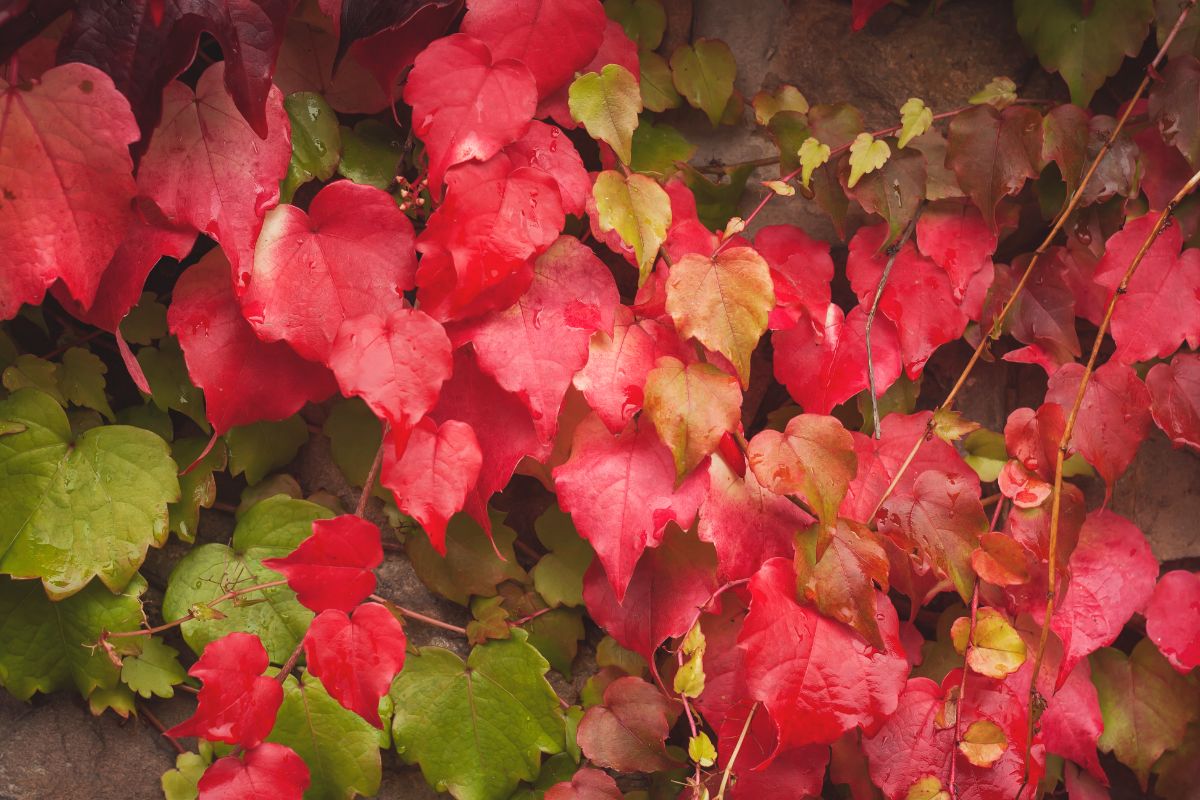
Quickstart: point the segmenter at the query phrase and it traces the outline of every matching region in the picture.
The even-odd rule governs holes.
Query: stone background
[[[949,0],[935,13],[926,13],[924,1],[914,0],[911,11],[893,6],[879,12],[863,32],[850,33],[850,0],[696,0],[671,0],[668,45],[701,36],[723,39],[731,45],[739,64],[737,87],[747,97],[785,82],[798,86],[811,103],[848,101],[862,110],[870,129],[895,124],[899,107],[909,96],[919,96],[935,111],[957,107],[996,75],[1008,75],[1019,83],[1025,96],[1066,98],[1064,87],[1039,69],[1016,35],[1010,3],[1005,0]],[[160,797],[159,774],[173,766],[174,751],[146,722],[107,715],[94,719],[83,702],[68,692],[21,703],[0,690],[0,800],[123,800]],[[1115,489],[1113,507],[1134,519],[1149,538],[1156,555],[1173,566],[1200,569],[1200,457],[1175,450],[1157,430]],[[1008,410],[1040,398],[1046,383],[1039,370],[1002,363],[980,364],[962,399],[963,411],[993,429],[1002,429]],[[713,131],[696,113],[673,120],[700,148],[693,163],[744,161],[773,154],[772,140],[755,130],[749,108],[745,125]],[[458,623],[465,621],[465,611],[428,593],[403,557],[390,555],[382,571],[380,593],[416,610]],[[331,491],[352,509],[356,498],[329,459],[327,442],[318,434],[292,468],[307,492]],[[829,223],[798,197],[776,199],[760,218],[762,224],[794,222],[820,238],[834,239]],[[404,767],[393,753],[385,753],[385,778],[379,798],[411,800],[438,797],[413,769]],[[925,396],[941,396],[961,367],[966,348],[945,347],[927,369]],[[144,572],[160,593],[179,553],[152,551]],[[229,518],[220,512],[205,511],[200,538],[215,541],[228,536]],[[168,727],[188,716],[190,701],[154,701],[153,710]],[[414,623],[407,627],[417,645],[435,644],[462,651],[462,644]],[[1118,775],[1113,797],[1138,797],[1139,793]],[[558,685],[561,694],[570,699],[590,670],[580,668],[574,686]],[[1130,82],[1123,74],[1112,82],[1119,89]],[[769,170],[759,170],[758,180],[774,177]],[[1102,488],[1088,487],[1099,502]],[[746,207],[758,201],[752,189]],[[579,658],[588,660],[586,644]]]

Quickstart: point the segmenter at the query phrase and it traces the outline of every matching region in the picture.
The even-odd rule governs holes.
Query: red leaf
[[[1145,609],[1147,635],[1177,671],[1186,673],[1200,665],[1200,574],[1179,570],[1165,573],[1159,580]]]
[[[344,394],[361,396],[376,414],[391,423],[396,444],[404,442],[412,428],[435,407],[442,384],[451,376],[452,362],[450,342],[442,326],[422,311],[399,307],[384,319],[371,315],[343,321],[328,358]]]
[[[872,16],[885,7],[890,4],[891,0],[852,0],[852,30],[858,31],[865,27]]]
[[[1200,453],[1200,354],[1179,353],[1168,363],[1160,363],[1151,368],[1145,379],[1151,398],[1151,411],[1155,422],[1167,435],[1176,447],[1188,447]]]
[[[330,695],[346,708],[355,712],[378,728],[383,728],[377,706],[404,665],[406,640],[402,626],[385,606],[375,603],[365,603],[354,610],[352,617],[340,610],[331,609],[323,611],[313,620],[304,640],[308,669],[319,678]]]
[[[988,105],[980,105],[956,116],[950,122],[945,165],[954,171],[959,184],[982,213],[982,217],[992,230],[996,229],[996,207],[1004,196],[1017,194],[1024,186],[1027,179],[1036,179],[1040,171],[1042,136],[1042,117],[1036,110],[1028,106],[1012,106],[1001,112]]]
[[[895,711],[909,666],[899,639],[896,612],[884,595],[877,595],[879,626],[889,649],[877,651],[849,627],[821,616],[812,607],[795,603],[795,577],[791,564],[784,559],[771,559],[750,581],[752,600],[737,646],[744,652],[746,681],[751,697],[763,702],[775,721],[780,735],[776,753],[809,744],[830,743],[859,724],[870,731]]]
[[[704,469],[697,469],[675,490],[676,469],[670,452],[661,442],[651,425],[634,423],[617,437],[611,436],[598,416],[591,415],[576,427],[570,460],[553,471],[560,507],[570,513],[579,533],[593,545],[618,601],[622,601],[643,549],[660,545],[666,525],[672,521],[687,530],[695,517],[707,479]]]
[[[606,773],[600,770],[584,767],[574,774],[570,781],[561,782],[547,789],[544,795],[545,800],[622,800],[623,796],[615,780]]]
[[[578,726],[577,741],[584,755],[595,765],[621,772],[654,772],[680,766],[666,752],[665,740],[679,711],[677,704],[652,685],[636,677],[623,677],[612,682],[604,691],[603,704],[588,709]]]
[[[795,495],[805,498],[827,528],[835,525],[839,507],[856,472],[857,464],[853,437],[836,418],[814,414],[800,414],[788,421],[784,431],[766,430],[759,433],[748,443],[747,456],[750,468],[763,486],[779,495]]]
[[[177,281],[168,313],[169,328],[178,337],[193,384],[204,390],[206,413],[217,434],[224,434],[231,428],[264,420],[275,421],[292,416],[307,403],[323,401],[337,390],[331,373],[325,367],[302,358],[283,342],[267,343],[260,340],[242,314],[235,296],[228,262],[219,250],[213,250],[183,274]]]
[[[706,676],[704,690],[694,703],[711,727],[719,732],[726,716],[740,702],[749,701],[743,673],[744,655],[737,643],[747,611],[748,590],[741,588],[725,592],[716,600],[717,608],[701,615],[700,621],[706,644],[703,667]],[[769,716],[765,709],[760,708],[758,713]]]
[[[0,239],[5,243],[0,260],[0,320],[13,317],[23,303],[39,304],[50,285],[61,278],[72,298],[85,308],[91,306],[101,282],[103,269],[114,255],[133,217],[130,206],[135,190],[128,145],[137,139],[136,125],[126,103],[106,75],[86,65],[68,64],[48,70],[37,83],[12,86],[0,78],[0,164],[4,165],[4,185],[0,205]]]
[[[603,7],[597,0],[470,0],[462,25],[462,32],[479,39],[489,46],[495,59],[513,59],[526,65],[535,78],[539,98],[543,98],[572,79],[576,72],[588,64],[596,54],[601,44],[606,19]]]
[[[1061,271],[1037,269],[1021,294],[1010,318],[1010,333],[1028,347],[1006,353],[1003,359],[1013,362],[1039,364],[1051,375],[1063,364],[1073,361],[1080,355],[1081,350],[1076,330],[1076,295]],[[1021,257],[1014,262],[1012,283],[1015,287],[1017,273],[1023,272],[1030,257]]]
[[[1115,357],[1127,364],[1170,356],[1185,340],[1192,349],[1200,348],[1200,252],[1189,249],[1180,254],[1184,237],[1178,225],[1170,225],[1161,232],[1144,257],[1130,281],[1127,292],[1117,301],[1112,320],[1112,334],[1117,346]],[[1124,274],[1155,223],[1156,215],[1148,214],[1128,223],[1106,242],[1104,256],[1096,267],[1094,281],[1107,288],[1109,298],[1116,291]]]
[[[598,50],[591,61],[577,71],[581,73],[598,72],[607,64],[617,64],[626,68],[636,78],[640,79],[639,61],[637,44],[627,36],[621,24],[613,20],[604,19],[599,23],[602,27],[602,39]],[[535,116],[539,118],[550,118],[563,128],[574,129],[579,125],[571,116],[568,104],[569,81],[540,101]]]
[[[795,225],[773,225],[761,229],[754,235],[754,247],[769,265],[776,297],[776,305],[770,313],[769,326],[772,330],[784,330],[802,322],[815,327],[823,323],[826,310],[830,302],[830,283],[835,273],[829,243],[816,240]]]
[[[954,750],[953,708],[946,710],[946,694],[938,684],[928,678],[918,677],[908,680],[901,695],[897,710],[875,733],[862,737],[862,747],[868,758],[871,780],[889,800],[905,800],[912,785],[921,778],[928,776],[936,777],[944,787],[948,787],[950,765]],[[958,686],[961,673],[955,670],[947,678],[944,687]]]
[[[559,411],[573,376],[587,362],[589,341],[593,331],[611,332],[613,325],[613,308],[621,302],[609,269],[576,238],[564,236],[558,239],[534,264],[534,276],[529,288],[514,305],[452,330],[456,343],[472,342],[480,368],[494,377],[500,386],[518,397],[528,406],[538,433],[545,442],[553,439],[557,430]]]
[[[301,19],[294,17],[288,21],[286,34],[280,51],[274,81],[285,96],[298,91],[313,91],[321,94],[335,111],[348,114],[375,114],[389,107],[392,100],[389,87],[380,86],[354,51],[333,70],[333,63],[337,47],[337,38],[327,18],[320,15],[312,15]],[[418,50],[423,48],[424,43],[418,43]]]
[[[826,415],[834,408],[868,387],[865,338],[866,310],[857,306],[847,317],[836,304],[830,303],[822,319],[816,320],[818,331],[802,324],[773,334],[775,375],[805,412]],[[881,315],[877,315],[872,328],[872,347],[877,391],[880,395],[900,377],[901,365],[899,341],[894,325]]]
[[[268,655],[258,637],[250,633],[234,632],[210,643],[188,674],[203,681],[195,714],[166,733],[171,737],[193,736],[253,748],[269,735],[275,723],[276,714],[283,700],[283,691],[280,683],[262,674],[269,665]]]
[[[129,99],[144,135],[157,125],[163,113],[170,115],[169,103],[163,103],[163,88],[193,62],[202,31],[210,34],[219,42],[226,67],[224,78],[225,88],[237,109],[260,138],[265,139],[276,124],[271,107],[272,76],[286,21],[294,3],[287,0],[174,0],[84,0],[79,3],[60,48],[60,62],[81,61],[96,66],[111,76],[118,89]],[[152,9],[156,3],[162,8],[161,19],[155,21]]]
[[[551,452],[551,446],[540,441],[535,432],[528,410],[517,398],[501,389],[492,378],[481,371],[470,348],[461,348],[453,353],[453,376],[443,387],[438,403],[431,416],[441,424],[451,420],[459,420],[471,426],[475,433],[482,456],[478,482],[473,490],[468,492],[465,510],[482,526],[490,532],[490,519],[487,512],[487,503],[492,495],[507,485],[518,463],[527,456],[539,461],[545,460]]]
[[[1026,468],[1047,480],[1052,479],[1055,471],[1059,445],[1065,431],[1066,411],[1056,403],[1045,403],[1035,411],[1029,408],[1016,408],[1009,416],[1004,429],[1005,442],[1008,453]]]
[[[766,709],[758,707],[741,744],[732,773],[736,778],[730,796],[736,800],[751,798],[820,797],[830,754],[829,748],[824,745],[811,745],[787,750],[772,759],[777,746],[776,726]],[[745,724],[747,714],[754,704],[744,700],[726,716],[718,731],[719,756],[718,767],[727,769]]]
[[[163,119],[150,140],[149,148],[139,166],[139,184],[148,198],[155,202],[173,225],[188,225],[219,241],[239,277],[248,274],[264,213],[278,203],[280,180],[285,176],[291,155],[288,118],[282,104],[282,95],[276,88],[267,96],[265,142],[237,112],[222,83],[226,62],[217,62],[200,77],[195,92],[181,82],[170,83],[165,92]]]
[[[394,447],[386,447],[381,476],[382,484],[392,491],[399,509],[418,521],[436,550],[444,556],[446,525],[454,513],[463,509],[469,495],[476,487],[483,459],[476,433],[469,424],[451,419],[439,425],[432,419],[427,417],[417,424],[410,436],[406,448],[399,454]]]
[[[1072,435],[1071,444],[1100,474],[1107,484],[1106,491],[1110,496],[1116,480],[1132,462],[1141,443],[1147,435],[1151,419],[1149,390],[1130,367],[1111,360],[1095,370],[1087,386]],[[1073,407],[1084,368],[1082,364],[1071,363],[1064,366],[1050,378],[1045,400],[1061,405],[1067,412]]]
[[[405,84],[404,101],[412,107],[414,131],[425,143],[429,156],[429,182],[434,195],[440,195],[444,175],[449,167],[471,159],[485,161],[525,133],[536,109],[537,91],[534,76],[524,64],[506,56],[494,56],[486,43],[461,33],[435,40],[417,58]]]
[[[303,760],[291,748],[275,743],[265,743],[246,752],[241,758],[231,755],[219,759],[208,768],[198,783],[199,800],[300,800],[310,783],[310,772]]]
[[[916,226],[916,241],[920,250],[948,274],[956,299],[963,297],[972,278],[990,261],[998,243],[998,235],[988,227],[979,211],[970,204],[954,201],[932,204],[925,209]]]
[[[710,462],[708,490],[700,509],[698,531],[700,538],[715,545],[718,557],[719,572],[723,580],[731,581],[749,578],[768,560],[777,556],[792,558],[794,534],[813,524],[813,519],[789,500],[764,488],[759,482],[753,471],[746,470],[744,476],[740,476],[730,469],[723,458],[714,457]]]
[[[1091,680],[1091,672],[1088,660],[1084,659],[1077,663],[1061,686],[1050,698],[1038,722],[1047,752],[1067,758],[1084,767],[1106,786],[1109,780],[1099,762],[1097,750],[1097,741],[1104,727],[1097,691]]]
[[[592,181],[575,146],[558,127],[534,120],[527,131],[521,138],[506,146],[502,152],[512,164],[513,168],[532,167],[545,173],[554,179],[558,187],[564,212],[575,216],[584,217],[586,209],[586,202],[592,195]]]
[[[313,522],[313,534],[306,539],[288,556],[263,560],[263,565],[284,575],[300,603],[317,613],[330,609],[348,612],[364,601],[375,590],[376,580],[373,570],[384,561],[379,529],[374,524],[354,515],[342,515],[331,519],[318,519]]]
[[[920,255],[911,242],[906,242],[897,255],[879,303],[878,312],[896,324],[904,366],[909,378],[916,379],[921,373],[927,360],[939,346],[960,336],[969,320],[962,307],[962,293],[956,294],[946,273],[932,261]],[[883,246],[888,236],[888,225],[882,224],[860,229],[850,242],[846,272],[863,308],[870,308],[889,256]],[[921,302],[912,302],[918,296]]]
[[[594,561],[584,576],[583,596],[590,616],[622,646],[640,654],[653,666],[655,650],[667,639],[684,635],[689,631],[698,611],[717,588],[715,553],[711,545],[700,541],[676,526],[670,526],[661,544],[644,552],[638,562],[621,601],[617,599],[600,563]]]
[[[328,361],[341,325],[346,321],[369,314],[384,317],[405,307],[402,293],[413,288],[416,265],[412,224],[385,191],[347,181],[338,181],[323,188],[312,201],[308,213],[292,205],[282,204],[267,214],[255,253],[253,269],[241,298],[243,310],[261,337],[269,341],[286,341],[311,360]]]

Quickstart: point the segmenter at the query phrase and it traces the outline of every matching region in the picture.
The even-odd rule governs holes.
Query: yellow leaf
[[[700,732],[689,740],[688,750],[689,758],[702,767],[710,767],[717,761],[717,752],[710,739],[705,732]]]
[[[932,775],[918,779],[910,788],[906,796],[906,800],[950,800],[950,793],[944,789],[939,778]]]
[[[598,174],[593,189],[593,194],[597,207],[599,227],[605,232],[616,230],[621,239],[634,250],[639,269],[639,286],[650,272],[671,220],[670,198],[662,187],[651,178],[635,173],[626,177],[613,169]]]
[[[923,134],[932,126],[933,116],[931,109],[927,108],[922,100],[914,97],[907,100],[901,107],[900,112],[902,125],[899,137],[898,148],[902,149],[914,138]]]
[[[968,102],[973,105],[989,104],[1001,111],[1016,101],[1016,84],[1012,79],[1002,76],[997,76],[992,79],[981,91],[969,98]]]
[[[803,114],[808,112],[810,106],[803,94],[794,86],[785,84],[774,92],[759,91],[754,97],[752,103],[755,110],[756,121],[760,125],[767,125],[774,115],[782,111],[793,111]]]
[[[989,767],[1000,758],[1008,746],[1007,737],[999,726],[988,720],[978,720],[967,728],[959,745],[959,749],[973,765],[984,768]]]
[[[883,166],[891,155],[891,151],[886,142],[874,139],[871,134],[863,132],[859,134],[851,145],[849,162],[851,170],[847,184],[848,188],[853,188],[862,176],[866,175]]]
[[[623,163],[627,164],[631,161],[632,135],[638,124],[638,115],[644,107],[638,80],[621,65],[608,64],[598,73],[593,72],[582,75],[571,84],[568,91],[569,110],[575,120],[583,124],[591,137],[609,144]]]
[[[796,192],[795,188],[785,181],[780,180],[762,181],[763,186],[769,189],[778,195],[787,197],[794,196]]]
[[[809,187],[812,175],[815,170],[829,160],[831,153],[831,148],[819,141],[814,137],[809,137],[804,140],[798,151],[799,160],[802,168],[801,180],[805,188]]]
[[[1002,613],[992,608],[982,608],[977,613],[973,642],[969,647],[970,617],[962,617],[956,620],[951,630],[952,641],[959,654],[966,652],[966,663],[973,671],[991,678],[1001,679],[1020,667],[1026,659],[1026,645],[1017,632]]]
[[[684,663],[675,674],[674,685],[675,691],[682,696],[692,698],[698,697],[703,693],[705,686],[705,674],[703,670],[703,649]]]

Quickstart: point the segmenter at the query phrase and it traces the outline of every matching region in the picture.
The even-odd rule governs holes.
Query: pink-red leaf
[[[200,779],[197,786],[199,800],[300,800],[311,781],[309,768],[292,749],[277,743],[264,743],[246,752],[241,758],[232,755],[221,758],[211,765]]]
[[[949,772],[954,750],[954,729],[952,718],[947,715],[946,698],[943,688],[927,677],[909,678],[900,697],[897,711],[874,733],[863,738],[862,747],[868,758],[871,779],[888,800],[905,800],[912,785],[923,777],[936,777],[944,787],[949,785]],[[953,672],[955,687],[960,673]]]
[[[1145,380],[1151,396],[1151,410],[1154,421],[1167,435],[1176,447],[1188,447],[1200,453],[1200,354],[1179,353],[1168,363],[1157,364],[1149,370]]]
[[[569,782],[565,781],[550,787],[545,793],[544,800],[622,800],[623,796],[615,780],[603,771],[584,767],[574,774]]]
[[[858,468],[853,437],[836,418],[814,414],[800,414],[789,420],[783,432],[768,429],[759,433],[748,443],[747,454],[749,465],[760,483],[775,494],[786,495],[793,494],[806,499],[827,527],[835,525],[839,507]]]
[[[776,298],[776,306],[770,311],[769,326],[772,330],[784,330],[802,322],[815,327],[823,323],[826,310],[830,301],[830,283],[835,272],[828,242],[817,241],[795,225],[773,225],[761,229],[754,235],[754,247],[769,265]]]
[[[1036,110],[1028,106],[1012,106],[1001,112],[989,105],[980,105],[954,117],[950,124],[945,164],[954,172],[959,184],[980,211],[984,220],[992,231],[996,229],[996,208],[1002,198],[1020,192],[1027,179],[1038,178],[1042,143],[1042,118]]]
[[[998,244],[997,234],[988,227],[979,211],[970,204],[954,201],[932,204],[924,210],[916,226],[916,239],[919,250],[945,271],[949,277],[955,298],[962,299],[973,276],[989,262]]]
[[[348,612],[366,599],[375,590],[376,580],[373,570],[384,561],[380,532],[376,525],[354,515],[342,515],[334,518],[314,520],[313,534],[306,539],[288,556],[263,560],[264,566],[284,575],[301,604],[317,613],[330,609]]]
[[[1155,644],[1175,669],[1184,674],[1200,665],[1200,574],[1179,570],[1165,573],[1157,583],[1145,610],[1147,635]]]
[[[308,669],[319,678],[330,695],[346,708],[355,712],[378,728],[382,727],[378,705],[404,664],[407,639],[401,625],[385,606],[375,603],[366,603],[355,609],[352,616],[335,609],[325,610],[314,619],[304,640]]]
[[[809,745],[788,750],[771,759],[777,748],[777,733],[775,724],[766,710],[758,706],[745,737],[741,736],[749,711],[755,704],[743,700],[724,719],[718,730],[719,750],[718,767],[725,770],[733,759],[734,749],[742,741],[731,771],[735,777],[730,795],[734,800],[749,800],[753,798],[820,797],[830,753],[825,745]]]

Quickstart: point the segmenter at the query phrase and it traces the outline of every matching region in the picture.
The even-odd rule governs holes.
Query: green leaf
[[[973,105],[990,105],[998,110],[1002,110],[1013,104],[1017,100],[1016,85],[1012,79],[1004,76],[993,77],[985,87],[969,98],[968,102]]]
[[[341,126],[342,156],[337,168],[340,174],[356,183],[368,185],[384,190],[388,189],[396,177],[403,154],[403,136],[392,125],[371,119],[361,120],[353,129]]]
[[[636,43],[644,58],[645,52],[657,49],[662,41],[666,26],[666,15],[660,0],[605,0],[604,7],[607,16],[621,25],[627,36]]]
[[[599,228],[604,232],[615,230],[623,242],[633,248],[639,270],[639,287],[650,273],[671,221],[670,199],[665,190],[651,178],[635,173],[626,177],[616,170],[606,170],[597,175],[592,193],[597,206]]]
[[[148,345],[168,334],[167,307],[158,301],[155,293],[145,292],[140,295],[138,303],[120,323],[120,332],[128,343]]]
[[[634,133],[632,143],[632,159],[630,166],[635,172],[646,173],[665,178],[677,172],[677,162],[687,162],[698,148],[670,125],[642,122]]]
[[[58,364],[27,354],[21,354],[13,364],[5,369],[0,379],[0,383],[12,393],[24,388],[37,389],[53,398],[61,406],[67,406],[67,401],[61,390],[59,375],[60,369]]]
[[[224,437],[229,448],[231,475],[244,474],[249,484],[256,484],[272,471],[290,463],[308,440],[309,432],[305,422],[298,414],[281,421],[256,423],[231,429]]]
[[[638,115],[643,109],[641,93],[637,79],[625,68],[617,64],[607,64],[599,73],[591,72],[580,76],[569,86],[568,103],[572,118],[583,124],[591,137],[609,144],[623,163],[629,164],[631,157],[632,135],[638,124]]]
[[[165,772],[161,778],[161,784],[165,800],[196,800],[198,796],[198,783],[208,766],[208,762],[199,754],[191,752],[187,752],[177,755],[176,760],[176,768]]]
[[[174,434],[173,424],[169,413],[159,408],[151,402],[148,401],[141,405],[135,405],[120,409],[117,413],[116,418],[119,423],[143,429],[151,432],[169,442],[173,440]]]
[[[737,212],[737,208],[744,193],[747,180],[754,170],[753,166],[741,166],[726,173],[727,180],[719,183],[711,180],[689,165],[684,165],[681,172],[685,182],[693,193],[697,206],[697,213],[702,223],[707,227],[714,230],[724,229],[730,220]]]
[[[138,651],[124,657],[120,675],[121,681],[132,691],[145,698],[153,696],[169,698],[174,695],[174,686],[183,682],[187,675],[178,658],[178,652],[159,638],[147,636],[126,639],[120,643],[122,651],[128,643]]]
[[[876,140],[868,133],[859,133],[850,147],[849,152],[850,175],[847,184],[848,188],[853,188],[863,176],[883,166],[891,155],[891,151],[886,142],[882,140]]]
[[[505,800],[521,780],[532,781],[538,776],[542,753],[552,754],[564,751],[565,723],[555,693],[544,676],[549,664],[527,641],[525,631],[515,630],[511,638],[474,647],[466,663],[451,651],[429,646],[410,656],[390,692],[395,706],[393,736],[397,751],[407,763],[418,763],[427,781],[438,791],[448,791],[459,800]]]
[[[279,495],[301,500],[305,499],[303,491],[299,484],[294,477],[285,473],[277,473],[252,486],[248,486],[243,490],[239,500],[239,504],[235,510],[235,518],[239,520],[253,507],[266,499]]]
[[[330,410],[322,431],[330,441],[332,457],[346,479],[352,486],[361,487],[366,480],[382,439],[382,428],[379,420],[361,398],[350,398],[337,401]],[[373,493],[386,500],[392,495],[382,487],[377,477]]]
[[[202,392],[192,384],[177,340],[172,336],[162,340],[157,348],[144,346],[137,352],[137,359],[150,385],[153,403],[162,411],[175,410],[190,418],[205,432],[209,432],[211,427],[207,420]]]
[[[1003,435],[993,431],[981,429],[968,435],[963,442],[967,454],[963,459],[977,474],[982,482],[994,482],[1008,459],[1006,446]]]
[[[303,759],[310,772],[311,782],[304,794],[305,800],[346,800],[359,795],[370,797],[378,792],[382,776],[379,731],[357,714],[345,708],[328,694],[319,680],[310,673],[305,673],[302,681],[293,676],[286,677],[283,685],[284,698],[271,733],[266,740],[290,747]]]
[[[104,688],[97,688],[87,697],[89,709],[93,716],[100,716],[106,711],[111,710],[123,718],[128,719],[136,710],[136,700],[133,693],[124,685],[119,685],[110,689]]]
[[[601,668],[608,667],[614,667],[631,676],[644,677],[649,667],[644,658],[640,655],[623,647],[610,636],[606,636],[597,644],[596,655],[597,663]]]
[[[700,38],[689,44],[679,45],[671,55],[670,64],[676,89],[693,107],[704,111],[714,128],[720,123],[733,92],[737,68],[733,53],[724,41]]]
[[[226,447],[223,441],[217,441],[199,463],[194,463],[208,445],[208,440],[198,437],[188,437],[174,442],[171,447],[175,462],[182,468],[192,467],[188,474],[179,476],[180,500],[169,506],[169,529],[178,535],[181,540],[189,543],[194,541],[199,522],[200,508],[210,508],[216,499],[216,485],[214,473],[225,469],[227,461]]]
[[[697,735],[690,738],[688,746],[688,755],[693,762],[705,768],[710,767],[717,762],[717,752],[707,734],[702,731]]]
[[[519,788],[510,798],[510,800],[543,800],[547,790],[559,783],[570,781],[579,768],[577,760],[572,758],[569,753],[563,752],[549,757],[542,764],[537,778],[531,786]],[[572,735],[568,730],[568,736]]]
[[[679,107],[682,102],[682,98],[675,88],[669,63],[663,56],[653,52],[643,52],[639,55],[640,79],[639,87],[644,109],[656,112],[660,112]]]
[[[163,617],[170,622],[184,617],[195,604],[206,605],[227,592],[271,581],[281,580],[283,576],[261,565],[263,559],[287,556],[312,533],[312,521],[333,516],[327,509],[312,503],[277,495],[255,505],[238,521],[230,546],[214,543],[199,546],[183,557],[171,573],[163,602]],[[273,663],[283,663],[305,634],[314,614],[297,602],[295,595],[286,585],[245,594],[211,608],[220,618],[191,620],[183,623],[181,629],[185,642],[199,655],[210,642],[234,631],[243,631],[258,635]]]
[[[503,515],[492,513],[492,538],[468,515],[460,513],[453,517],[447,527],[445,557],[439,555],[423,534],[406,536],[406,549],[416,573],[429,589],[465,607],[471,595],[490,597],[497,595],[496,586],[506,580],[525,581],[528,576],[518,564],[512,549],[517,533],[503,523]],[[498,550],[504,560],[497,556]]]
[[[102,649],[90,646],[98,642],[102,631],[123,632],[139,629],[143,619],[140,596],[146,589],[146,582],[139,575],[130,581],[123,593],[114,594],[95,580],[71,597],[56,602],[49,600],[38,581],[20,581],[0,576],[0,684],[18,699],[27,700],[36,692],[50,693],[73,685],[87,698],[96,689],[114,689],[119,683],[119,670]]]
[[[931,127],[933,120],[933,114],[920,98],[913,97],[908,99],[901,107],[900,112],[902,125],[897,146],[901,150],[913,139],[923,134]]]
[[[332,177],[336,170],[340,158],[341,142],[337,114],[319,93],[307,91],[291,93],[284,100],[284,107],[290,120],[292,155],[287,174],[281,187],[281,200],[289,203],[296,189],[314,178],[324,181]]]
[[[796,112],[800,114],[806,114],[810,108],[806,98],[796,87],[785,83],[773,92],[759,91],[752,100],[756,121],[760,125],[768,125],[775,115],[784,111]]]
[[[111,422],[115,417],[105,394],[106,382],[104,376],[108,369],[101,359],[90,351],[76,347],[71,347],[63,354],[59,378],[60,385],[66,398],[71,404],[92,409],[98,412]]]
[[[1188,724],[1200,718],[1200,688],[1195,675],[1185,676],[1177,673],[1149,639],[1143,639],[1134,648],[1129,657],[1114,648],[1104,648],[1091,655],[1092,678],[1097,690],[1104,726],[1097,745],[1103,752],[1112,753],[1138,776],[1142,789],[1146,790],[1150,769],[1163,753],[1174,749],[1183,741]]]
[[[578,642],[584,638],[583,609],[555,608],[526,623],[522,628],[529,634],[529,643],[539,651],[552,667],[568,680],[572,678],[572,666],[578,651]]]
[[[41,578],[48,594],[58,599],[76,593],[96,575],[113,591],[121,591],[141,566],[149,546],[162,546],[168,533],[167,505],[180,497],[176,469],[163,439],[141,429],[119,425],[98,427],[73,439],[64,410],[50,396],[34,389],[23,389],[0,402],[0,419],[25,425],[24,431],[0,437],[0,572],[20,578]]]
[[[594,557],[594,552],[590,544],[578,534],[569,514],[562,511],[555,505],[547,509],[534,523],[535,531],[539,540],[549,551],[531,570],[535,588],[549,606],[583,606],[583,577]]]
[[[1087,106],[1096,90],[1119,69],[1125,57],[1138,55],[1155,15],[1152,0],[1093,0],[1085,6],[1077,0],[1014,0],[1018,32],[1028,47],[1035,52],[1044,69],[1061,74],[1070,89],[1072,102],[1081,106]]]

